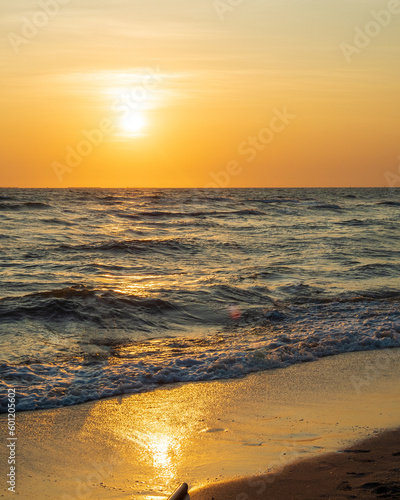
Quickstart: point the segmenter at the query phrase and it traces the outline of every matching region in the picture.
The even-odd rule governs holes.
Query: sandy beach
[[[324,358],[315,362],[296,365],[284,369],[256,373],[242,379],[170,386],[151,392],[108,399],[60,409],[17,413],[17,498],[35,500],[51,498],[66,500],[86,498],[97,499],[165,499],[181,482],[188,482],[193,499],[241,498],[313,498],[315,493],[293,497],[289,486],[298,483],[296,478],[285,488],[286,497],[277,493],[283,481],[275,480],[268,496],[254,496],[254,483],[232,483],[201,490],[205,485],[265,474],[304,458],[316,457],[314,462],[302,462],[284,473],[303,480],[311,488],[322,482],[322,476],[312,474],[332,473],[331,482],[323,481],[338,498],[349,496],[353,490],[366,495],[371,493],[360,483],[376,482],[390,484],[399,465],[398,433],[392,435],[397,439],[384,437],[374,449],[372,442],[357,445],[372,451],[356,453],[325,454],[345,449],[359,441],[398,427],[400,423],[400,349],[362,352]],[[382,465],[387,472],[387,480],[375,479],[376,464]],[[10,496],[3,477],[1,495]],[[5,414],[0,419],[2,436],[5,436]],[[1,457],[1,471],[7,470],[5,453]],[[296,487],[296,495],[304,494],[304,488]]]

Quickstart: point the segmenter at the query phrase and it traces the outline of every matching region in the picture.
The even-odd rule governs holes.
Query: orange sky
[[[400,67],[399,62],[400,22],[400,1],[318,0],[123,0],[1,0],[0,11],[3,20],[0,47],[2,73],[1,106],[1,186],[40,187],[96,186],[109,187],[169,187],[386,186],[385,171],[397,172],[400,152]]]

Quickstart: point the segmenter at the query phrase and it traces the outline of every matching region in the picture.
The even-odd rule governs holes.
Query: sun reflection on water
[[[121,464],[115,472],[115,484],[121,484],[122,479],[126,477],[126,483],[134,493],[147,500],[163,498],[187,478],[187,471],[201,466],[205,459],[203,452],[204,443],[217,437],[219,451],[222,435],[211,434],[201,431],[207,427],[216,427],[213,423],[206,423],[218,405],[212,396],[213,389],[204,385],[204,401],[201,397],[198,405],[188,403],[199,396],[195,386],[188,385],[176,390],[165,389],[121,398],[100,401],[87,407],[89,411],[80,432],[79,439],[83,441],[100,438],[103,447],[108,446],[110,455],[116,454]],[[216,448],[211,452],[218,455]]]
[[[168,482],[176,477],[177,473],[175,456],[179,453],[181,446],[179,436],[171,435],[171,429],[164,429],[165,432],[158,431],[153,433],[151,432],[144,433],[136,431],[126,433],[125,438],[141,448],[142,453],[146,458],[148,465],[152,467],[158,477]]]
[[[161,287],[163,282],[165,281],[165,276],[153,275],[127,275],[121,276],[110,274],[102,274],[100,277],[105,290],[110,290],[110,288],[115,292],[128,295],[148,296],[150,291]],[[170,280],[168,284],[172,284]]]

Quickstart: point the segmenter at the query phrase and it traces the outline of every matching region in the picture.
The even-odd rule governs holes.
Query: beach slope
[[[191,492],[190,500],[306,500],[323,498],[336,499],[372,499],[381,498],[400,499],[400,430],[386,432],[376,437],[360,442],[349,448],[333,453],[293,463],[287,466],[282,470],[274,474],[246,478],[209,485]]]

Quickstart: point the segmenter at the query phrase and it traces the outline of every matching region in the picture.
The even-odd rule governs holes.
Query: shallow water
[[[150,390],[166,383],[238,377],[256,371],[285,366],[343,352],[400,346],[400,230],[400,202],[398,189],[223,189],[219,190],[101,189],[1,189],[0,194],[0,243],[2,280],[0,286],[0,361],[1,393],[9,387],[18,387],[18,409],[36,409],[68,405],[118,394]]]

